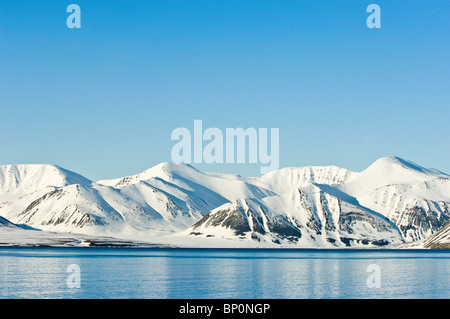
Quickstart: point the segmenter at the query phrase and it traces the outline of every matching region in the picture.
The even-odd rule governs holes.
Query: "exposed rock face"
[[[450,176],[436,170],[424,168],[418,165],[396,157],[387,157],[378,160],[362,172],[353,172],[334,166],[321,167],[285,168],[259,177],[247,178],[234,175],[201,172],[188,165],[163,163],[135,175],[117,179],[93,182],[77,174],[53,165],[10,165],[0,166],[0,214],[8,225],[23,225],[44,230],[90,234],[120,234],[126,231],[148,234],[172,233],[185,231],[192,236],[271,243],[301,247],[333,247],[366,246],[419,241],[434,235],[450,220]]]

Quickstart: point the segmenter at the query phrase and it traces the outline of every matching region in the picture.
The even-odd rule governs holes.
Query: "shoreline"
[[[0,249],[10,248],[14,249],[39,248],[59,249],[63,250],[68,249],[90,249],[94,250],[98,249],[119,250],[166,250],[205,251],[241,251],[272,252],[276,251],[291,252],[430,252],[434,251],[445,252],[450,252],[450,248],[420,248],[416,247],[410,248],[383,248],[371,247],[365,248],[359,247],[337,248],[310,248],[300,247],[296,248],[282,247],[277,248],[265,247],[187,247],[163,245],[158,244],[150,245],[127,244],[121,243],[106,243],[98,245],[79,246],[73,245],[58,245],[36,244],[25,244],[21,245],[13,244],[4,244],[0,243]]]

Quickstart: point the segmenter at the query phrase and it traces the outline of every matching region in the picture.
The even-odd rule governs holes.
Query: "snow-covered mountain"
[[[46,231],[99,235],[157,238],[164,235],[177,234],[178,240],[194,238],[211,241],[218,239],[246,243],[251,246],[257,243],[276,246],[319,247],[377,246],[422,240],[437,233],[450,219],[450,176],[434,169],[427,169],[411,162],[392,156],[379,159],[362,172],[353,172],[336,166],[284,168],[259,177],[246,178],[237,175],[201,172],[189,165],[162,163],[138,174],[117,179],[94,182],[75,173],[53,165],[0,165],[0,225],[23,225]]]
[[[150,234],[165,232],[173,232],[187,228],[200,219],[209,211],[234,199],[248,197],[262,198],[272,194],[270,191],[253,185],[231,175],[209,175],[201,172],[188,165],[162,163],[139,174],[115,180],[102,181],[95,183],[75,173],[50,165],[10,165],[1,167],[0,184],[0,214],[14,223],[27,225],[39,229],[50,231],[63,231],[92,234],[103,233],[111,234],[125,232],[144,232]]]
[[[365,170],[352,176],[346,183],[341,184],[337,188],[354,198],[363,206],[380,213],[390,219],[399,227],[407,241],[413,241],[422,239],[436,232],[450,219],[450,176],[435,170],[431,170],[397,157],[392,156],[378,160]]]
[[[5,174],[0,175],[0,184],[5,191],[0,193],[0,214],[16,224],[23,224],[39,229],[50,231],[60,231],[91,234],[115,234],[126,231],[146,231],[150,233],[164,231],[174,231],[188,227],[215,205],[227,201],[214,198],[213,205],[208,205],[205,200],[194,195],[190,197],[174,186],[156,177],[148,181],[140,181],[116,187],[95,183],[72,172],[49,165],[9,165],[1,169]],[[178,198],[167,192],[168,188],[180,198]],[[205,193],[205,198],[209,199],[208,194]]]
[[[54,165],[42,164],[29,164],[25,165],[8,165],[0,166],[0,194],[19,193],[28,193],[40,190],[49,187],[61,187],[74,184],[87,185],[91,184],[91,181],[75,173]]]
[[[450,248],[450,222],[449,222],[436,233],[428,237],[424,240],[424,247],[427,248],[446,248],[446,249]]]
[[[0,216],[0,228],[3,227],[8,227],[13,228],[18,227],[6,219]]]
[[[310,166],[306,167],[289,167],[274,171],[259,177],[246,179],[249,183],[266,188],[277,194],[282,194],[291,191],[295,189],[313,184],[324,184],[328,185],[341,184],[347,182],[350,178],[356,174],[346,169],[333,166]]]
[[[382,216],[363,209],[327,193],[317,186],[312,184],[280,195],[270,196],[260,200],[252,199],[237,200],[221,206],[210,212],[190,228],[190,235],[210,237],[220,236],[244,238],[281,244],[297,244],[303,247],[336,247],[360,245],[375,245],[379,246],[391,243],[402,243],[402,237],[397,228],[388,220]]]

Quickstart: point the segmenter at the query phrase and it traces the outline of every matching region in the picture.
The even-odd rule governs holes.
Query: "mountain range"
[[[60,237],[64,234],[72,234],[77,240],[99,236],[181,246],[330,248],[353,247],[396,247],[408,245],[433,248],[450,243],[450,176],[435,169],[429,169],[395,156],[378,159],[361,173],[333,166],[288,167],[257,177],[242,177],[238,175],[202,172],[189,165],[164,162],[136,175],[110,180],[92,181],[80,175],[57,166],[44,164],[6,165],[0,166],[0,244],[8,236],[8,243],[14,242],[14,237],[29,233]]]

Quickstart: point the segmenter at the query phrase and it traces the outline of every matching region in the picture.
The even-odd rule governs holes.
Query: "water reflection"
[[[221,250],[146,250],[102,249],[0,248],[0,298],[233,298],[269,299],[288,298],[450,298],[450,251],[436,252],[358,251],[351,252],[321,251],[261,251]],[[81,271],[81,288],[67,288],[66,281],[69,275],[66,271],[69,264],[77,264]],[[380,288],[367,287],[367,266],[375,264],[380,268]]]

